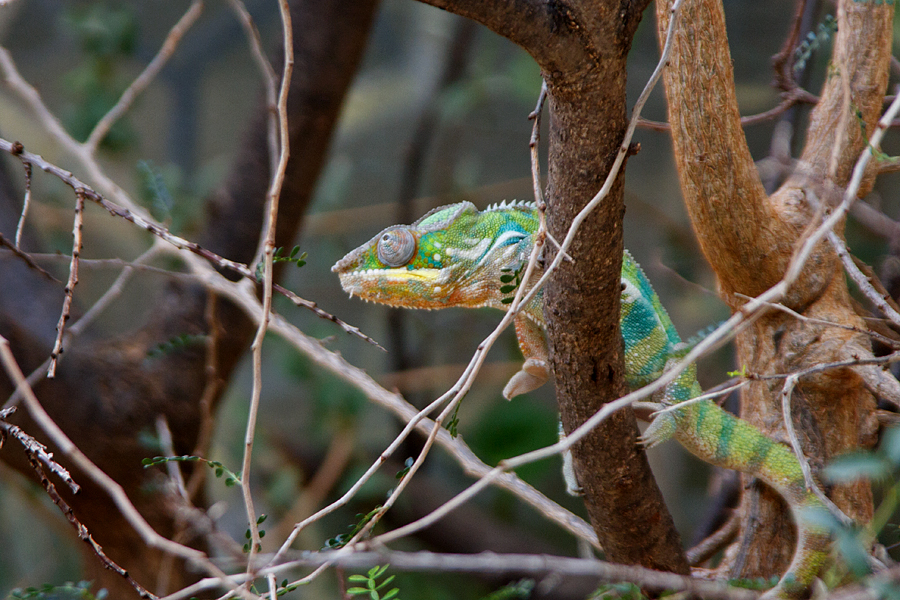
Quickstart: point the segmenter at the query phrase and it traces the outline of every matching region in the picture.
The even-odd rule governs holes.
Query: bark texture
[[[677,165],[687,208],[705,254],[717,274],[720,296],[736,311],[745,301],[743,297],[760,294],[779,281],[819,206],[839,198],[857,158],[865,146],[860,121],[870,133],[880,113],[888,75],[893,6],[840,1],[833,59],[819,104],[813,111],[799,167],[783,186],[769,197],[764,192],[741,130],[721,0],[692,0],[685,4],[664,78]],[[875,431],[874,400],[855,371],[844,369],[803,377],[792,397],[792,416],[804,449],[814,467],[850,448],[872,445]],[[737,336],[738,363],[753,373],[765,375],[793,372],[824,363],[872,353],[866,336],[842,329],[803,322],[773,310]],[[743,535],[726,562],[735,577],[771,576],[784,570],[793,552],[793,527],[775,493],[755,487],[742,498]],[[819,245],[782,303],[806,316],[865,329],[863,322],[853,310],[839,260],[828,242]],[[783,379],[752,383],[742,396],[742,416],[775,438],[785,440],[780,397]],[[868,484],[838,486],[829,494],[848,515],[863,523],[872,516],[872,497]],[[657,0],[659,38],[665,35],[671,1]],[[869,180],[859,194],[865,194],[872,185]]]
[[[160,534],[202,547],[202,531],[184,530],[176,501],[141,464],[141,459],[158,453],[142,445],[139,435],[154,431],[157,416],[165,416],[173,435],[176,454],[194,452],[203,417],[201,399],[208,384],[217,386],[213,404],[247,346],[255,329],[241,311],[232,305],[208,297],[200,288],[180,284],[169,286],[161,295],[146,326],[121,338],[74,343],[66,352],[55,380],[43,380],[34,390],[51,416],[99,467],[122,485],[137,508]],[[288,247],[296,235],[322,165],[343,98],[362,54],[377,0],[301,0],[293,4],[295,66],[289,95],[289,112],[291,156],[281,197],[276,244]],[[269,162],[266,134],[267,108],[262,101],[227,180],[207,202],[207,219],[198,243],[224,256],[246,262],[252,259],[260,232],[269,178]],[[61,489],[64,498],[112,560],[125,567],[138,582],[158,594],[161,574],[167,574],[169,591],[187,584],[198,576],[182,563],[170,572],[166,556],[146,546],[118,512],[106,494],[77,471],[72,474],[85,488],[75,497]],[[0,333],[9,339],[14,353],[25,371],[35,368],[49,353],[49,341],[61,302],[62,290],[45,284],[35,272],[20,268],[16,260],[0,266]],[[210,380],[206,371],[207,355],[202,349],[188,349],[150,360],[147,351],[181,334],[209,333],[214,326],[217,338],[215,379]],[[86,578],[107,589],[114,598],[137,597],[135,592],[123,579],[103,568],[86,548]],[[32,478],[34,474],[16,444],[6,444],[0,452],[0,458]],[[37,427],[21,409],[13,422],[39,437]],[[0,396],[7,397],[12,391],[6,378],[0,378]],[[30,312],[21,306],[21,297],[34,294]],[[215,302],[215,324],[207,319],[209,302]],[[34,307],[47,307],[38,319]]]
[[[541,1],[425,0],[430,4],[472,18],[523,47],[538,62],[549,90],[550,139],[547,193],[549,233],[561,241],[573,217],[602,186],[622,139],[626,123],[626,56],[647,1]],[[622,252],[623,181],[621,175],[607,198],[583,225],[569,252],[575,264],[565,262],[544,292],[552,366],[556,377],[557,397],[565,429],[569,432],[608,402],[626,393],[619,321],[620,276]],[[677,534],[637,439],[638,431],[631,411],[623,411],[603,424],[573,450],[590,517],[609,560],[686,573],[689,569]]]

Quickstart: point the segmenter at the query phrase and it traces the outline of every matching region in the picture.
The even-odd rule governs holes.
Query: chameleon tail
[[[749,474],[758,478],[776,490],[786,501],[792,513],[797,532],[796,548],[790,565],[775,587],[764,594],[764,599],[795,598],[805,595],[828,557],[831,541],[829,532],[809,519],[809,512],[827,509],[817,496],[807,489],[799,461],[789,448],[770,439],[753,426],[727,412],[711,401],[692,403],[672,413],[679,422],[673,435],[685,448],[703,460],[715,465]]]

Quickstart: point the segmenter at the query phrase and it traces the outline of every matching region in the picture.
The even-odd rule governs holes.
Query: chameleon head
[[[530,241],[530,234],[523,228],[510,227],[511,221],[488,211],[481,213],[469,201],[434,209],[411,225],[390,226],[366,243],[349,253],[332,267],[332,271],[338,274],[344,291],[370,301],[399,307],[432,309],[453,306],[477,307],[494,304],[500,285],[500,266],[519,260]]]

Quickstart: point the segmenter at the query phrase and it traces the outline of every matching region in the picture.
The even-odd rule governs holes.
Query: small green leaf
[[[836,546],[841,556],[847,565],[857,578],[861,578],[869,574],[868,552],[866,548],[854,531],[842,527],[835,537]]]
[[[256,521],[258,526],[259,525],[262,524],[267,518],[267,514],[261,514]]]
[[[355,575],[350,575],[348,578],[349,581],[368,581],[369,578],[367,576],[359,574],[353,574]]]
[[[347,594],[354,595],[366,594],[370,591],[369,590],[365,588],[356,587],[352,587],[347,590]]]
[[[886,430],[882,438],[880,449],[887,459],[896,467],[900,466],[900,427],[892,427]]]
[[[834,483],[848,483],[861,480],[881,480],[889,477],[891,470],[888,462],[877,456],[867,453],[852,453],[837,457],[830,462],[824,470],[824,478],[828,481]]]
[[[372,579],[376,579],[382,575],[389,568],[390,564],[389,563],[382,566],[376,566],[369,570],[369,574]]]

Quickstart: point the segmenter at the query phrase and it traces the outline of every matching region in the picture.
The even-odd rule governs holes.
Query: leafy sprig
[[[157,456],[152,458],[146,458],[142,459],[142,463],[145,468],[166,464],[170,462],[199,462],[204,463],[214,470],[216,478],[220,478],[224,475],[226,478],[224,483],[227,487],[231,487],[240,482],[240,476],[229,470],[220,462],[211,460],[198,456],[173,456],[171,457]]]
[[[371,600],[398,600],[399,588],[393,588],[382,595],[381,590],[390,584],[395,579],[394,575],[389,576],[379,583],[378,580],[383,575],[390,565],[388,564],[381,566],[376,566],[372,568],[364,575],[358,574],[349,576],[348,580],[352,582],[357,582],[364,583],[366,587],[351,587],[346,591],[351,596],[367,594]]]
[[[807,35],[806,39],[798,46],[795,52],[797,58],[793,66],[793,71],[798,72],[803,71],[811,55],[826,42],[833,37],[837,30],[838,25],[834,16],[829,14],[825,18],[823,22],[819,24],[815,33],[811,31]]]
[[[300,253],[300,247],[295,245],[287,256],[281,253],[285,250],[281,247],[277,247],[273,254],[273,264],[283,262],[287,262],[294,263],[299,268],[303,267],[306,263],[308,256],[307,252]],[[255,274],[257,281],[262,281],[264,264],[261,260],[256,266]]]
[[[171,354],[177,351],[204,344],[207,338],[207,334],[182,334],[159,344],[147,351],[147,358],[155,358]]]
[[[362,528],[366,526],[383,507],[382,505],[377,505],[373,510],[366,514],[360,513],[356,515],[358,523],[348,526],[349,531],[326,540],[324,549],[336,549],[344,547]]]

